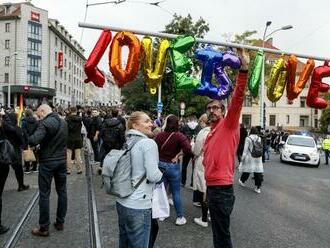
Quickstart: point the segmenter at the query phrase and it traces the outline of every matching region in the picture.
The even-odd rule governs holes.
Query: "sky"
[[[226,37],[242,33],[248,30],[254,30],[258,32],[253,38],[261,38],[267,21],[273,21],[267,33],[286,25],[292,25],[294,29],[278,32],[273,35],[273,44],[282,50],[297,53],[326,57],[330,57],[330,0],[279,0],[275,1],[263,0],[168,0],[162,1],[158,7],[146,3],[156,2],[157,0],[129,0],[120,4],[108,4],[88,7],[86,22],[101,25],[135,29],[155,32],[164,30],[164,28],[173,18],[174,13],[183,16],[190,14],[196,22],[201,16],[209,25],[210,29],[207,35],[207,39],[219,41],[226,41]],[[61,23],[85,49],[86,58],[93,48],[101,32],[100,30],[85,29],[81,38],[82,28],[78,27],[78,22],[84,22],[87,1],[89,4],[108,1],[106,0],[32,0],[33,5],[48,10],[48,17],[58,19]],[[107,58],[105,54],[101,66],[106,66]],[[1,0],[0,3],[10,2]],[[11,2],[23,2],[15,0]]]

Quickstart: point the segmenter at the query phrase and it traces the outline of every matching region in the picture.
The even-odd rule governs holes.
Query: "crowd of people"
[[[192,164],[192,175],[189,183],[193,191],[192,204],[201,208],[201,216],[194,217],[194,222],[201,227],[207,227],[211,219],[214,247],[232,247],[230,228],[230,216],[234,206],[235,198],[233,185],[236,165],[240,173],[238,183],[245,188],[248,177],[253,173],[256,193],[261,193],[264,172],[263,163],[269,159],[270,147],[278,152],[289,133],[263,130],[259,127],[252,127],[249,131],[239,122],[247,81],[249,57],[245,51],[239,51],[242,66],[238,74],[232,100],[227,109],[222,101],[212,99],[205,105],[205,113],[198,118],[193,115],[184,122],[172,113],[163,120],[159,118],[153,121],[147,113],[137,111],[133,112],[125,119],[116,108],[97,108],[71,107],[66,110],[51,107],[44,103],[37,110],[27,109],[21,124],[17,122],[17,114],[13,111],[1,111],[0,140],[9,140],[14,149],[12,162],[0,166],[0,234],[7,232],[9,228],[1,224],[2,194],[10,166],[14,169],[19,191],[27,190],[30,186],[24,184],[23,161],[26,172],[38,171],[39,201],[39,226],[32,230],[32,235],[45,237],[49,236],[50,219],[49,214],[49,201],[52,179],[54,178],[58,201],[56,218],[53,224],[57,230],[63,231],[67,209],[67,176],[73,173],[75,164],[77,175],[83,172],[82,151],[84,139],[90,141],[93,151],[93,165],[102,167],[107,154],[114,149],[122,149],[124,145],[135,144],[130,151],[132,171],[131,179],[133,185],[140,184],[129,197],[115,199],[118,215],[119,247],[138,248],[153,247],[159,231],[158,220],[152,218],[152,203],[154,186],[158,183],[164,183],[170,205],[174,205],[176,216],[175,224],[181,226],[187,223],[182,202],[181,189],[187,185],[187,167]],[[35,156],[35,161],[24,162],[21,151],[31,149]],[[166,221],[162,217],[159,221]]]

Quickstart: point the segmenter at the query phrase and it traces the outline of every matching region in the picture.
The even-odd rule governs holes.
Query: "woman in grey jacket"
[[[249,135],[245,140],[244,150],[243,153],[239,167],[239,171],[243,173],[242,174],[239,180],[239,184],[244,187],[246,186],[245,183],[246,181],[249,177],[250,173],[254,173],[255,185],[255,189],[253,190],[257,193],[261,193],[261,186],[263,179],[263,172],[264,172],[262,160],[262,156],[257,158],[252,157],[251,152],[253,148],[253,142],[257,141],[262,142],[261,138],[257,135],[259,134],[257,127],[252,127]]]
[[[149,138],[153,136],[152,129],[153,124],[148,115],[143,112],[133,112],[130,116],[127,125],[128,129],[126,136],[126,141],[128,144],[136,139],[140,139],[133,147],[131,151],[132,171],[132,181],[133,185],[137,184],[142,177],[146,176],[146,178],[134,192],[134,193],[125,198],[117,198],[117,208],[119,228],[119,248],[147,248],[149,243],[150,230],[151,226],[151,212],[152,202],[151,204],[153,190],[155,183],[161,180],[162,174],[158,167],[159,158],[157,145],[153,139]]]

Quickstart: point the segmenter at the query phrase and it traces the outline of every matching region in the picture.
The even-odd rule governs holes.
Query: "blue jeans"
[[[266,145],[264,152],[265,155],[265,159],[268,160],[269,160],[270,156],[269,154],[270,146],[271,145]]]
[[[148,248],[151,226],[151,209],[134,209],[128,208],[124,206],[117,202],[116,205],[118,217],[119,231],[119,248]]]
[[[207,189],[207,193],[209,209],[211,218],[213,237],[213,243],[215,248],[233,248],[232,244],[230,232],[230,216],[232,212],[235,200],[234,192],[232,186],[209,186]]]
[[[56,161],[44,163],[40,163],[39,170],[38,180],[39,190],[39,213],[40,211],[39,222],[40,228],[48,230],[50,224],[49,209],[49,200],[51,189],[52,178],[54,177],[56,191],[58,196],[58,200],[56,216],[56,222],[62,224],[64,223],[67,210],[67,196],[66,177],[67,179],[66,170],[66,160],[62,161]]]
[[[159,162],[159,167],[162,172],[163,172],[163,176],[165,187],[166,189],[169,183],[170,190],[172,194],[174,206],[176,211],[177,217],[182,217],[183,215],[182,204],[181,200],[180,187],[181,176],[180,165],[178,164],[169,163],[163,162]]]

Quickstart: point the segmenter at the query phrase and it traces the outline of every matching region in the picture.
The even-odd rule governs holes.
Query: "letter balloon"
[[[267,95],[268,99],[272,102],[276,102],[282,97],[284,90],[286,82],[287,73],[286,68],[286,63],[283,57],[276,61],[271,70],[269,78],[267,82]]]
[[[189,71],[192,71],[192,66],[193,64],[191,59],[183,54],[192,48],[195,43],[194,37],[190,36],[180,36],[174,40],[171,44],[169,49],[174,76],[174,80],[176,87],[176,89],[181,90],[192,90],[196,89],[199,84],[199,80],[193,77],[189,77],[188,74]]]
[[[311,85],[310,85],[306,101],[307,105],[308,106],[313,108],[322,109],[326,108],[328,104],[326,100],[322,98],[319,97],[319,92],[323,93],[328,92],[330,86],[327,84],[322,82],[322,78],[326,77],[330,77],[330,67],[328,63],[328,61],[326,61],[323,66],[316,67],[313,72],[311,80]]]
[[[292,55],[288,58],[287,65],[287,83],[286,87],[288,102],[290,104],[292,104],[294,99],[296,99],[301,92],[304,88],[308,80],[312,73],[315,66],[314,60],[310,59],[308,60],[301,73],[299,77],[299,79],[297,83],[295,83],[296,71],[298,61],[296,56]]]
[[[255,58],[248,81],[248,87],[250,92],[254,98],[258,96],[260,81],[261,83],[261,76],[264,58],[264,52],[261,50],[259,50]]]
[[[162,40],[159,46],[159,51],[158,49],[157,57],[154,63],[153,58],[152,40],[148,37],[144,37],[141,42],[143,54],[143,69],[145,81],[149,89],[151,94],[155,94],[157,91],[157,89],[161,83],[166,63],[166,58],[167,50],[171,43],[167,40]]]
[[[137,37],[133,34],[129,32],[118,32],[115,36],[111,45],[109,55],[109,64],[110,70],[113,75],[116,82],[119,87],[123,87],[127,83],[135,79],[138,73],[139,68],[140,50],[140,43]],[[122,68],[122,64],[121,51],[123,46],[128,46],[129,52],[127,62],[125,69]]]
[[[111,40],[112,35],[111,34],[110,30],[103,30],[96,44],[84,65],[84,70],[87,77],[84,82],[86,83],[90,82],[90,81],[94,83],[95,86],[99,87],[103,87],[103,86],[105,82],[105,78],[102,72],[97,68],[97,64],[98,64],[105,51]]]

